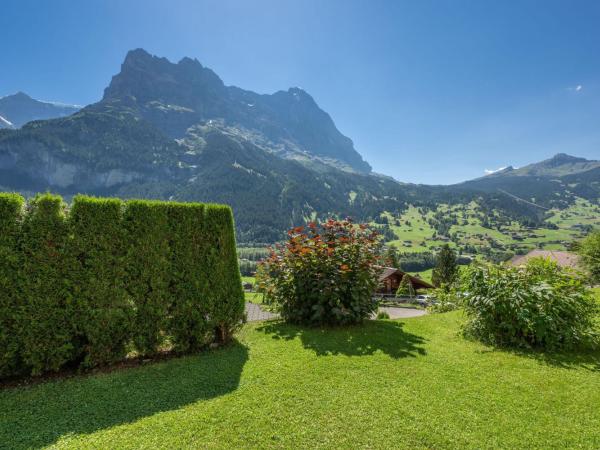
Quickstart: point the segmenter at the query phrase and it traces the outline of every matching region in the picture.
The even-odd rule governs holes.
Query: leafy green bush
[[[551,261],[542,259],[533,259],[523,268],[511,268],[494,266],[468,269],[464,273],[462,287],[464,291],[464,307],[469,320],[465,328],[465,333],[493,345],[527,348],[537,347],[549,349],[565,349],[597,343],[598,336],[594,321],[598,307],[582,279],[575,274],[561,268]]]
[[[18,250],[18,242],[20,234],[20,228],[23,212],[24,200],[19,194],[8,194],[0,193],[0,377],[19,372],[19,351],[20,347],[17,322],[20,316],[19,300],[17,287],[18,277],[18,270],[21,264],[22,255]]]
[[[452,311],[459,309],[463,306],[462,290],[459,284],[455,284],[436,289],[431,294],[433,301],[428,308],[430,312],[440,313]]]
[[[298,227],[288,232],[289,238],[287,244],[273,251],[269,258],[262,263],[257,274],[259,288],[265,295],[265,301],[272,304],[278,309],[285,320],[295,323],[314,325],[359,323],[377,310],[377,304],[371,299],[378,282],[379,269],[376,263],[378,256],[378,244],[375,238],[377,234],[364,225],[356,227],[349,221],[338,221],[330,219],[319,227],[314,223],[310,223],[307,230],[302,227]]]
[[[593,283],[600,283],[600,231],[596,231],[591,233],[577,245],[577,250],[585,267],[588,271],[590,278]]]
[[[385,311],[379,311],[377,314],[376,319],[379,320],[383,320],[390,319],[390,315]]]

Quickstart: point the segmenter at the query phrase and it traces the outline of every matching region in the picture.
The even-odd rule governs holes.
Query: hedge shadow
[[[78,377],[21,388],[0,391],[0,407],[2,411],[0,423],[0,447],[19,449],[44,447],[53,445],[61,438],[70,435],[89,434],[123,424],[130,423],[158,413],[175,410],[195,402],[222,396],[237,389],[243,368],[248,358],[248,349],[238,342],[234,341],[226,347],[196,356],[187,356],[141,367],[115,371],[110,373]]]

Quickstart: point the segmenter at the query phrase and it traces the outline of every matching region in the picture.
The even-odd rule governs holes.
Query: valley
[[[56,192],[68,200],[78,193],[114,197],[225,203],[232,207],[236,221],[236,237],[242,247],[259,247],[282,240],[288,228],[329,217],[351,217],[357,222],[371,222],[379,228],[386,243],[408,253],[435,252],[444,242],[453,245],[463,254],[496,262],[532,248],[561,248],[591,227],[598,226],[598,200],[600,196],[600,162],[560,153],[548,159],[518,168],[509,167],[487,176],[452,185],[411,184],[372,172],[350,138],[340,133],[332,119],[305,90],[294,87],[267,95],[225,85],[218,75],[195,59],[185,57],[176,63],[139,49],[129,50],[118,73],[112,77],[100,101],[80,109],[39,102],[22,93],[0,99],[0,114],[16,125],[0,131],[0,189],[31,196],[40,191]]]
[[[493,255],[500,252],[510,252],[521,254],[536,248],[551,250],[565,249],[571,242],[580,238],[592,228],[600,226],[600,206],[583,199],[577,199],[573,204],[563,209],[553,208],[546,212],[545,219],[541,226],[527,227],[516,221],[505,218],[500,211],[492,211],[492,214],[484,214],[476,202],[455,205],[441,204],[434,209],[417,208],[412,205],[399,216],[384,212],[376,222],[386,222],[397,238],[387,241],[388,245],[392,245],[404,252],[416,252],[437,251],[441,245],[446,243],[466,254],[483,255]],[[440,225],[447,231],[439,234]]]

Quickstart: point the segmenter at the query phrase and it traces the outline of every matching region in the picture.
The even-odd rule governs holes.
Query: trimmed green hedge
[[[19,245],[21,264],[15,296],[20,313],[18,318],[19,328],[17,332],[23,368],[28,368],[34,375],[47,371],[56,371],[75,357],[75,348],[73,344],[74,324],[73,319],[74,307],[70,281],[74,261],[69,253],[67,243],[69,232],[65,214],[66,206],[60,197],[45,194],[36,197],[30,202],[28,210],[23,219]]]
[[[122,220],[123,204],[119,199],[100,199],[81,196],[75,196],[69,216],[72,236],[70,241],[71,251],[77,261],[71,278],[75,300],[77,304],[76,327],[77,339],[85,349],[83,365],[87,367],[109,363],[122,359],[127,354],[127,345],[130,340],[134,311],[134,303],[129,297],[125,288],[126,266],[125,262],[126,248],[126,238]]]
[[[165,336],[163,330],[167,329],[172,297],[169,292],[171,279],[171,251],[172,245],[169,241],[170,231],[168,210],[163,202],[135,201],[128,202],[123,221],[125,233],[128,237],[129,245],[125,256],[126,276],[125,288],[136,307],[136,313],[133,318],[133,339],[135,347],[142,355],[153,355],[165,344]]]
[[[182,352],[196,351],[215,341],[226,341],[244,318],[244,300],[236,253],[232,212],[228,206],[133,200],[127,201],[76,196],[69,211],[60,197],[47,194],[37,196],[26,206],[22,197],[15,194],[0,194],[0,377],[56,371],[66,366],[87,368],[115,362],[132,353],[149,356],[166,349]]]
[[[20,367],[19,358],[19,341],[17,337],[18,326],[17,322],[20,315],[18,288],[18,274],[21,258],[18,248],[18,243],[24,204],[24,199],[16,194],[0,194],[0,201],[0,376],[16,373]]]

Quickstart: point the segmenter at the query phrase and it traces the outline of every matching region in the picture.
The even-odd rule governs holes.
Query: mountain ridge
[[[55,102],[47,102],[34,99],[24,92],[20,91],[14,94],[0,97],[0,122],[4,121],[11,124],[5,128],[19,128],[29,122],[36,120],[43,120],[67,116],[78,111],[81,107],[77,105],[71,105]]]
[[[600,161],[596,160],[589,160],[585,158],[573,156],[565,153],[558,153],[550,158],[537,162],[528,164],[522,167],[518,168],[511,166],[480,178],[499,177],[507,175],[516,176],[528,175],[531,176],[542,176],[547,177],[569,175],[594,169],[600,166]]]
[[[320,108],[311,96],[300,88],[291,88],[271,94],[259,94],[233,86],[226,86],[215,72],[201,64],[197,59],[183,58],[177,63],[150,54],[141,48],[128,52],[118,74],[113,76],[100,103],[109,104],[120,103],[135,110],[140,116],[152,122],[170,137],[182,138],[190,126],[213,120],[221,120],[223,127],[240,129],[260,134],[264,138],[261,147],[280,156],[301,161],[312,158],[346,170],[368,173],[372,169],[354,148],[352,141],[340,133],[330,116]]]
[[[133,50],[127,54],[120,73],[112,77],[101,101],[87,106],[69,116],[29,122],[16,130],[0,129],[0,188],[30,193],[49,189],[68,196],[78,193],[103,195],[227,203],[234,209],[239,239],[244,242],[270,242],[278,240],[286,228],[307,221],[334,215],[368,221],[378,219],[383,212],[398,214],[412,205],[427,207],[441,203],[477,202],[486,210],[498,209],[508,218],[529,224],[544,221],[543,209],[530,206],[533,202],[547,208],[568,206],[581,197],[595,201],[600,197],[600,169],[577,171],[590,162],[563,154],[553,162],[539,162],[564,175],[513,175],[515,169],[450,186],[431,186],[402,183],[389,177],[374,174],[354,148],[351,140],[340,133],[329,115],[319,107],[309,94],[298,88],[267,94],[258,94],[225,84],[218,76],[195,59],[184,58],[176,64],[141,50]],[[316,144],[325,146],[316,153],[311,152]]]

